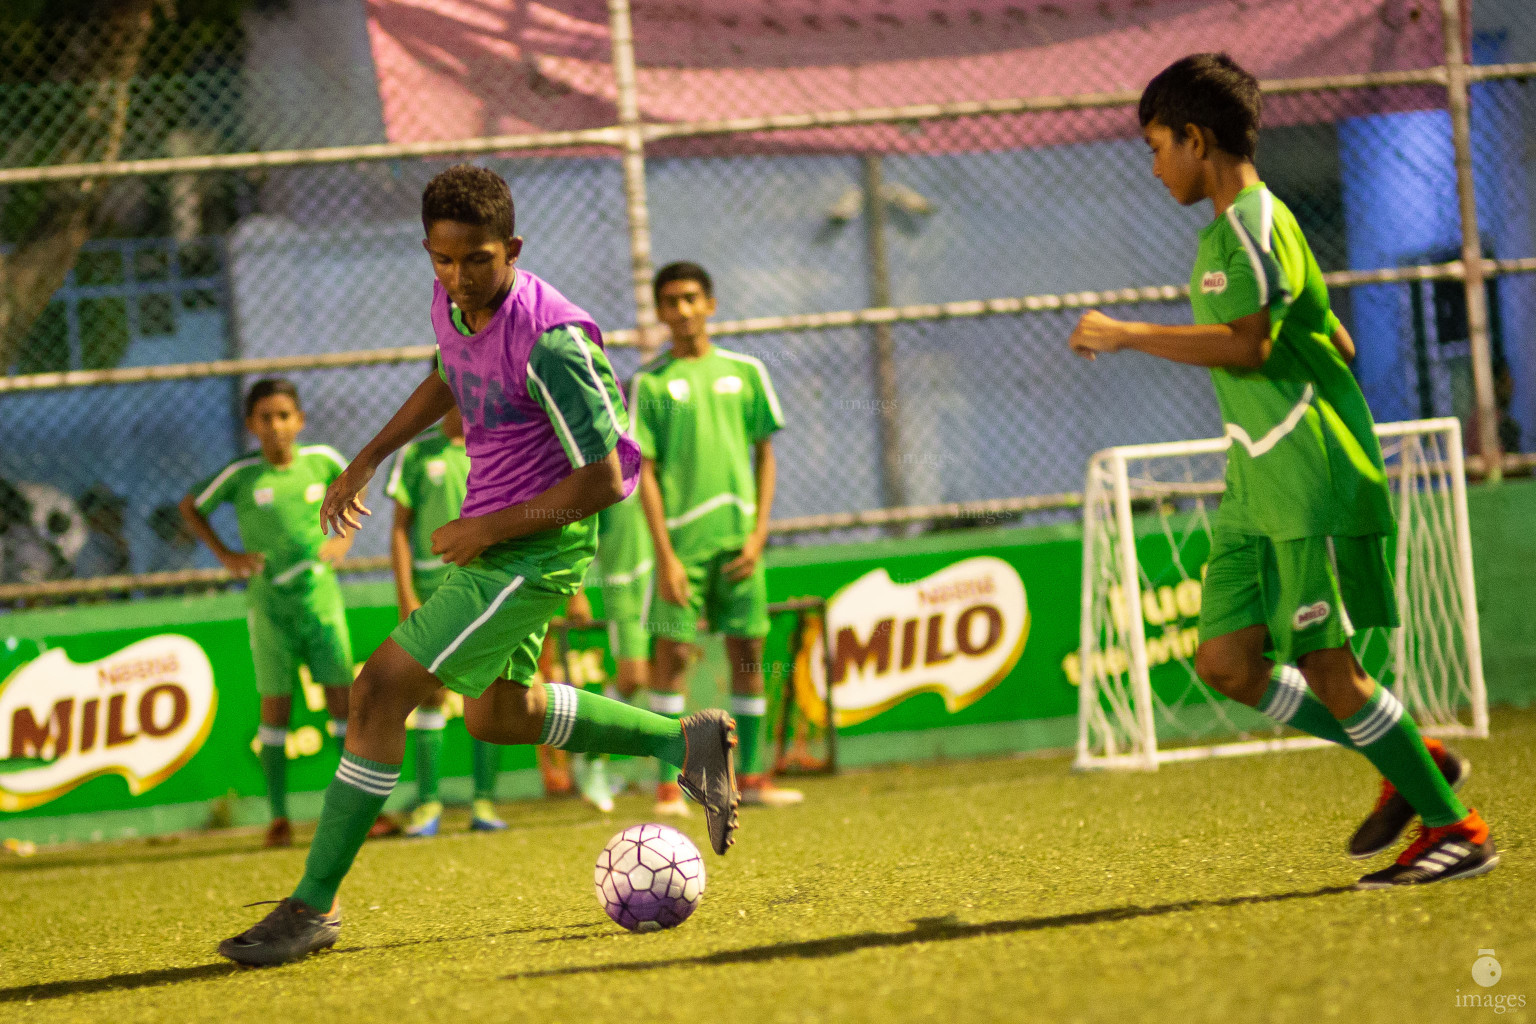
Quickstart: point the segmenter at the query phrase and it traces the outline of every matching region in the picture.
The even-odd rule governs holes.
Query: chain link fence
[[[1214,436],[1221,425],[1204,373],[1135,355],[1089,364],[1069,357],[1064,342],[1082,307],[1172,323],[1189,318],[1182,285],[1206,211],[1177,207],[1152,175],[1133,107],[1145,78],[1185,51],[1226,48],[1267,81],[1259,171],[1301,221],[1361,352],[1355,370],[1379,420],[1458,414],[1478,437],[1477,335],[1464,280],[1452,75],[1435,0],[1106,3],[808,3],[485,2],[473,12],[444,0],[77,0],[19,4],[0,14],[0,585],[0,602],[220,582],[173,509],[193,484],[248,448],[239,398],[256,377],[279,370],[297,382],[309,417],[305,437],[355,454],[427,370],[431,271],[420,250],[419,195],[433,173],[469,157],[508,178],[526,245],[522,265],[554,282],[606,327],[621,374],[635,371],[654,316],[632,288],[636,268],[694,258],[714,273],[720,305],[718,340],[766,363],[786,409],[775,517],[802,541],[875,522],[987,522],[1071,507],[1089,454],[1108,445]],[[1467,148],[1487,276],[1489,391],[1504,452],[1536,452],[1536,168],[1536,13],[1514,0],[1479,0],[1464,12],[1472,64]],[[610,28],[626,17],[633,26],[637,120],[624,120]],[[387,551],[387,515],[375,516],[353,550],[367,570]]]

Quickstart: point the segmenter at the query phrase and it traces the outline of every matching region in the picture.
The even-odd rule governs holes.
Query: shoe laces
[[[1432,846],[1442,837],[1436,833],[1441,830],[1432,829],[1419,822],[1415,838],[1397,860],[1397,864],[1404,866],[1411,866]]]
[[[1477,834],[1480,826],[1485,829],[1475,811],[1471,811],[1465,820],[1447,825],[1431,827],[1419,822],[1415,839],[1398,859],[1397,863],[1404,866],[1410,866],[1421,856],[1442,840],[1454,836],[1459,836],[1471,841],[1477,841]]]
[[[290,898],[286,899],[259,901],[244,905],[248,908],[265,905],[275,905],[273,910],[244,933],[242,937],[251,940],[291,934],[297,931],[297,924],[303,915],[303,910],[300,904]]]

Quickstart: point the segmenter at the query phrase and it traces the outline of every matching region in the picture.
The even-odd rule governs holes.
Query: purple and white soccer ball
[[[629,931],[646,932],[676,927],[692,914],[700,902],[705,884],[705,867],[699,850],[684,834],[664,824],[633,825],[613,837],[598,856],[594,876],[597,899],[611,919]]]

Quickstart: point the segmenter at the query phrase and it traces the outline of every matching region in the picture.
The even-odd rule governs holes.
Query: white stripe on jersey
[[[323,444],[301,446],[298,450],[298,455],[322,455],[329,458],[336,463],[338,467],[344,470],[348,465],[347,460],[331,446]]]
[[[724,358],[745,363],[752,366],[757,372],[770,408],[776,422],[782,425],[784,421],[782,409],[768,373],[763,363],[754,357],[717,348],[716,352]]]
[[[573,434],[548,388],[534,370],[530,362],[527,368],[527,374],[538,386],[560,430],[564,436],[568,457],[577,468],[585,467],[586,462],[576,442]]]
[[[224,468],[194,500],[194,504],[199,507],[209,500],[212,496],[229,477],[240,470],[258,464],[263,461],[263,456],[254,456],[234,461]]]
[[[1256,279],[1259,292],[1259,303],[1262,310],[1269,306],[1269,288],[1265,269],[1259,258],[1252,239],[1237,216],[1235,203],[1226,210],[1226,216],[1246,253]]]

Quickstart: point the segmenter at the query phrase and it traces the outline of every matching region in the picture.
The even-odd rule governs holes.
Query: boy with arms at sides
[[[705,809],[711,846],[724,854],[736,827],[733,721],[720,711],[703,711],[679,722],[571,687],[532,683],[540,647],[551,618],[579,585],[595,550],[593,514],[628,495],[638,477],[639,457],[598,329],[589,316],[542,280],[515,267],[523,240],[514,236],[514,208],[507,184],[490,170],[460,164],[432,178],[423,195],[424,244],[436,276],[430,314],[438,343],[439,372],[431,373],[326,492],[319,519],[331,531],[355,530],[368,511],[360,499],[370,478],[387,458],[458,404],[472,464],[460,517],[434,531],[431,551],[456,566],[431,597],[379,646],[353,684],[351,729],[297,888],[257,925],[219,944],[220,953],[240,963],[262,965],[289,962],[336,943],[341,925],[336,895],[372,820],[397,781],[406,738],[405,718],[444,685],[463,695],[466,727],[474,738],[504,744],[546,743],[569,750],[653,756],[682,768],[682,783]]]
[[[400,619],[402,623],[443,584],[453,567],[431,552],[431,536],[438,528],[457,518],[466,494],[470,463],[466,448],[462,420],[456,405],[433,427],[398,452],[384,491],[395,503],[391,539],[391,563],[395,581]],[[418,802],[404,833],[412,838],[437,836],[443,809],[438,797],[439,764],[446,721],[443,710],[448,689],[441,687],[415,711],[415,742]],[[471,738],[474,787],[470,830],[495,831],[508,827],[497,815],[493,800],[501,757],[500,746]]]
[[[585,584],[599,589],[603,604],[603,617],[607,625],[610,652],[616,664],[616,675],[605,685],[605,694],[612,699],[628,702],[649,682],[650,637],[645,625],[652,593],[653,549],[638,487],[630,496],[598,513],[598,549]],[[613,809],[613,790],[603,758],[593,758],[579,781],[584,798],[606,813]],[[577,625],[592,620],[591,606],[584,592],[569,603],[566,615]]]
[[[1353,340],[1331,311],[1321,272],[1291,212],[1261,183],[1253,162],[1262,105],[1256,80],[1224,54],[1196,54],[1176,62],[1153,79],[1140,99],[1139,120],[1153,156],[1153,172],[1183,206],[1211,199],[1216,217],[1202,232],[1191,282],[1194,327],[1119,322],[1096,311],[1085,314],[1070,339],[1071,349],[1089,359],[1128,348],[1186,364],[1209,367],[1229,438],[1226,490],[1217,515],[1206,574],[1196,671],[1210,687],[1291,727],[1360,752],[1385,776],[1379,804],[1350,840],[1350,855],[1365,858],[1389,848],[1417,813],[1422,822],[1418,836],[1393,865],[1362,877],[1360,888],[1410,885],[1482,874],[1497,866],[1498,856],[1484,819],[1461,804],[1451,787],[1466,777],[1469,764],[1434,741],[1424,741],[1399,700],[1363,672],[1348,643],[1355,627],[1393,627],[1399,622],[1385,551],[1395,527],[1382,457],[1366,402],[1345,362],[1354,356]]]
[[[682,688],[701,612],[713,631],[724,632],[731,673],[731,709],[740,729],[742,803],[775,806],[801,802],[801,792],[773,787],[763,767],[762,727],[766,709],[762,670],[763,642],[769,630],[765,575],[761,562],[775,486],[775,464],[771,435],[783,427],[782,411],[765,367],[757,359],[713,346],[706,323],[716,310],[711,278],[698,264],[678,261],[660,269],[653,285],[659,317],[671,331],[672,348],[641,367],[632,384],[636,438],[642,450],[641,497],[655,553],[655,591],[647,621],[655,643],[651,680],[653,711],[678,716],[684,711]],[[684,815],[689,811],[664,764],[655,807],[658,813]]]
[[[325,688],[326,704],[337,740],[345,742],[348,723],[348,694],[353,675],[353,660],[344,604],[333,567],[345,556],[353,541],[339,536],[325,539],[317,515],[327,487],[347,466],[346,460],[331,446],[296,444],[306,420],[294,384],[276,378],[259,380],[250,388],[245,401],[246,427],[260,442],[259,450],[241,456],[201,483],[178,504],[187,527],[236,578],[247,581],[248,622],[257,689],[260,696],[259,757],[267,788],[272,818],[263,842],[266,847],[286,847],[293,841],[287,806],[287,735],[300,665],[308,666],[313,680]],[[234,505],[243,552],[227,548],[206,517],[225,502]],[[380,815],[372,834],[381,835],[397,830],[392,822]]]

